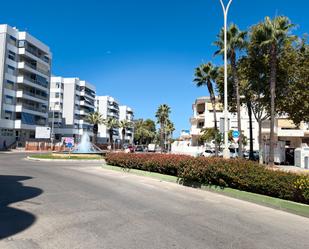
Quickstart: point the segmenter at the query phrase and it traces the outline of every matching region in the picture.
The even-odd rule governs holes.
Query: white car
[[[214,150],[206,149],[202,154],[202,156],[207,157],[214,157],[215,155],[215,151]]]

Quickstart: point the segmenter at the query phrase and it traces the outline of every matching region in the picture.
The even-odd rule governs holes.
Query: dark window
[[[9,50],[8,53],[8,58],[14,61],[16,60],[16,54],[13,52]]]
[[[26,44],[26,41],[22,40],[21,39],[18,43],[18,47],[20,48],[24,48]]]

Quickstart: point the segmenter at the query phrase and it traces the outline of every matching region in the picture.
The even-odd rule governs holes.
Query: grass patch
[[[77,160],[92,160],[97,159],[95,160],[103,159],[103,157],[99,155],[84,156],[76,155],[72,155],[71,153],[70,157],[67,153],[65,156],[61,155],[54,154],[48,153],[50,154],[43,154],[31,155],[30,158],[39,159],[62,159],[66,160],[70,159]]]
[[[299,215],[309,217],[309,205],[304,204],[290,201],[259,194],[238,190],[230,188],[223,188],[218,186],[214,186],[193,184],[192,185],[201,189],[225,195],[231,197],[251,202],[273,208],[285,211]],[[134,169],[126,169],[121,167],[108,165],[104,165],[103,168],[112,170],[120,172],[126,172],[141,176],[149,177],[160,180],[175,183],[179,183],[178,177],[151,172]]]

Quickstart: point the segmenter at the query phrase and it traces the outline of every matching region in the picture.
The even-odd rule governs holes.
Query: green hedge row
[[[106,157],[106,162],[111,165],[127,168],[132,168],[172,175],[179,177],[180,181],[186,184],[196,184],[217,185],[223,187],[228,187],[251,192],[309,204],[309,176],[286,172],[270,169],[253,162],[245,160],[227,160],[220,158],[203,158],[205,157],[194,158],[189,156],[166,154],[138,154],[116,153],[109,153]]]

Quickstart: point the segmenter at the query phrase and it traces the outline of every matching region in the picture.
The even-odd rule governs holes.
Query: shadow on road
[[[27,180],[31,179],[33,177],[24,176],[4,175],[0,175],[0,239],[2,239],[15,234],[24,230],[33,224],[36,219],[34,215],[28,212],[18,209],[9,206],[9,205],[17,202],[22,201],[35,197],[39,195],[43,192],[41,189],[33,187],[24,186],[21,182]]]

